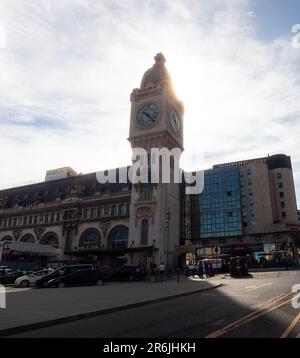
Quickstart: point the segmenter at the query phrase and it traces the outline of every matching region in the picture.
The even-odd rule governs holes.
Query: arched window
[[[46,245],[51,246],[55,248],[58,248],[59,246],[59,241],[58,237],[55,233],[51,232],[47,233],[41,238],[39,243],[42,245]]]
[[[126,227],[119,227],[113,230],[111,238],[112,248],[121,249],[127,248],[128,246],[128,228]]]
[[[86,231],[85,231],[80,238],[79,247],[85,249],[96,249],[101,248],[101,243],[102,237],[100,232],[96,229],[90,229]]]
[[[20,240],[20,242],[31,243],[35,243],[35,239],[33,235],[31,234],[27,234],[23,236]]]
[[[13,241],[13,238],[9,236],[6,236],[1,239],[0,240],[0,241],[4,242],[2,241]]]

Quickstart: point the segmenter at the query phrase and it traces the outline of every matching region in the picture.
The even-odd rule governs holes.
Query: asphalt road
[[[209,337],[213,338],[224,337],[267,337],[272,338],[300,336],[300,309],[294,309],[291,304],[291,298],[295,295],[291,293],[293,285],[300,284],[300,271],[281,271],[277,272],[253,272],[252,277],[235,279],[228,276],[223,276],[223,286],[217,289],[142,307],[59,325],[10,336],[19,338],[24,337],[45,338],[56,337],[63,338],[67,337],[82,338],[128,338],[145,337],[149,338],[162,337]]]

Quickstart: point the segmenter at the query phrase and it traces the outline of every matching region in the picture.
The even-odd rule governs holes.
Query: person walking
[[[151,262],[150,265],[150,282],[152,278],[152,280],[155,280],[157,277],[157,267],[155,263],[156,262]]]
[[[163,282],[164,275],[166,268],[165,264],[162,262],[161,263],[159,266],[159,270],[160,274],[161,282]]]

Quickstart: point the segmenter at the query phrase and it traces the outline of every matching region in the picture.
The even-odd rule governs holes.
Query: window
[[[282,212],[282,218],[285,219],[286,217],[286,212]]]
[[[231,191],[227,191],[227,197],[231,197],[232,195]]]
[[[247,217],[247,212],[243,211],[242,214],[242,215],[244,218]]]
[[[101,216],[101,209],[99,206],[97,209],[97,218],[100,218]]]
[[[284,192],[279,192],[279,194],[280,198],[284,198]]]
[[[142,220],[142,226],[141,241],[141,245],[147,245],[148,243],[148,220]]]
[[[242,207],[245,208],[246,206],[246,200],[243,199],[242,202]]]
[[[118,216],[118,206],[114,205],[112,207],[112,216]]]
[[[55,213],[51,213],[50,219],[50,223],[54,223],[55,219]]]
[[[96,217],[96,208],[91,208],[90,215],[91,219],[97,218]]]
[[[250,200],[249,202],[252,207],[254,204],[254,199],[250,199]]]
[[[255,217],[255,211],[254,210],[250,210],[250,215],[251,217]]]
[[[253,196],[254,193],[252,189],[249,189],[249,196]]]
[[[252,185],[253,183],[253,182],[252,178],[248,178],[248,185]]]
[[[247,196],[246,195],[246,194],[243,190],[241,193],[242,198],[243,197]]]
[[[282,174],[281,173],[277,173],[277,179],[282,179]]]
[[[254,220],[252,220],[251,223],[252,226],[255,226],[256,225],[256,221]]]
[[[285,202],[281,202],[280,204],[281,208],[285,208]]]
[[[242,171],[240,171],[240,177],[244,177],[244,172]]]
[[[247,171],[247,175],[251,175],[252,173],[251,169],[249,168]]]
[[[84,209],[83,212],[83,217],[84,219],[88,218],[89,210],[90,209]]]
[[[281,189],[283,188],[283,183],[281,182],[278,183],[278,188]]]

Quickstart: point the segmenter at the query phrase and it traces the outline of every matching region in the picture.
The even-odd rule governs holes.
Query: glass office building
[[[200,239],[229,237],[242,235],[242,220],[241,213],[240,190],[240,184],[239,171],[237,167],[230,167],[228,168],[218,168],[206,171],[205,174],[204,191],[199,195],[200,205]]]

